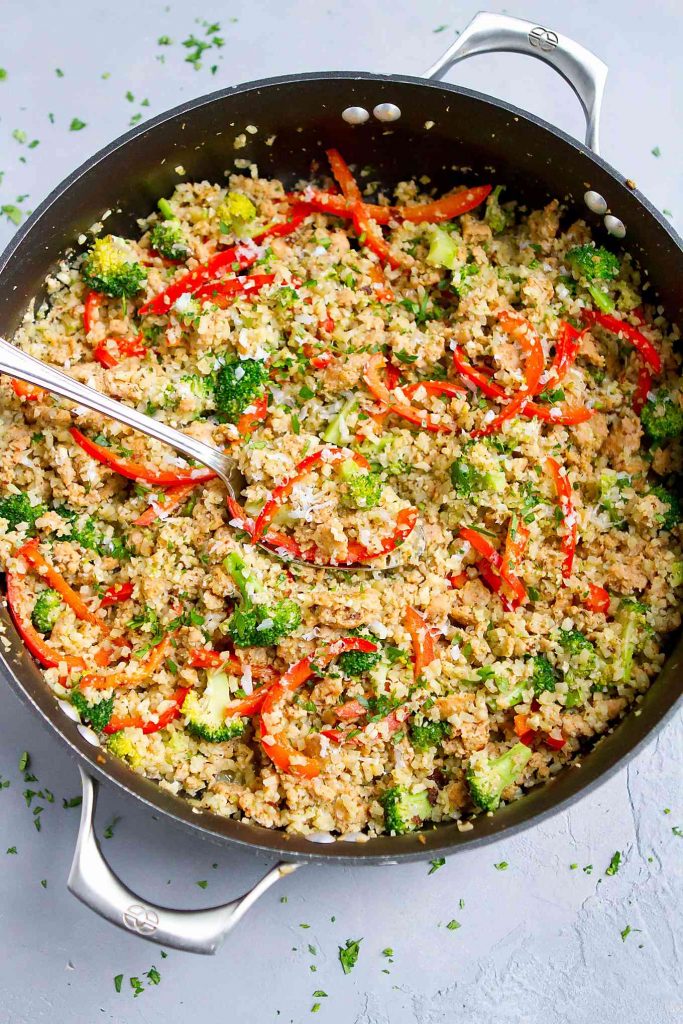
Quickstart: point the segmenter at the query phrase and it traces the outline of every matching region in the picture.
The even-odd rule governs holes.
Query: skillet
[[[427,173],[437,193],[449,190],[455,182],[504,182],[510,194],[534,210],[557,196],[566,206],[570,217],[586,217],[598,243],[628,238],[628,249],[648,276],[669,321],[682,319],[683,244],[671,227],[626,178],[598,156],[599,118],[607,68],[593,53],[547,27],[501,15],[479,14],[423,78],[326,71],[268,79],[215,92],[162,114],[111,143],[74,172],[42,203],[0,256],[0,335],[12,336],[26,308],[66,250],[77,248],[79,237],[108,209],[107,230],[124,236],[181,180],[219,180],[236,159],[257,163],[261,176],[280,178],[288,188],[325,163],[324,149],[337,146],[351,163],[369,166],[386,185]],[[311,861],[389,864],[432,857],[482,845],[542,821],[607,779],[666,723],[683,692],[683,642],[679,642],[641,704],[575,765],[494,815],[479,818],[469,831],[450,823],[426,832],[356,842],[321,842],[206,813],[135,774],[101,748],[94,733],[74,719],[72,707],[54,697],[3,609],[6,649],[0,651],[0,676],[25,700],[77,758],[84,783],[81,825],[68,885],[72,893],[110,922],[164,946],[211,954],[252,903],[280,877]],[[153,905],[127,888],[107,865],[92,829],[97,787],[103,780],[195,833],[220,843],[239,843],[283,858],[249,893],[231,903],[201,911],[184,911]],[[568,82],[583,105],[587,126],[585,146],[540,119],[498,100],[438,81],[456,61],[487,51],[514,51],[544,60]],[[243,136],[244,146],[235,149],[234,140]]]

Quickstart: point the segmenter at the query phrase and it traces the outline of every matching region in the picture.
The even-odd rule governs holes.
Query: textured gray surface
[[[89,1024],[95,1020],[177,1024],[199,1009],[205,1018],[253,1023],[309,1020],[312,1004],[322,1003],[317,1019],[343,1024],[438,1024],[452,1022],[574,1024],[670,1024],[683,1018],[681,980],[683,842],[671,828],[683,824],[683,724],[679,716],[629,767],[579,805],[520,837],[449,861],[430,877],[426,863],[383,869],[305,868],[266,896],[213,960],[160,951],[105,924],[72,899],[64,888],[79,811],[63,809],[62,798],[77,794],[77,769],[59,746],[9,692],[0,692],[0,771],[12,784],[0,791],[0,927],[4,939],[0,968],[0,1024]],[[251,4],[119,1],[115,4],[3,0],[0,64],[9,74],[0,84],[0,206],[28,192],[28,210],[85,157],[124,130],[135,113],[153,113],[224,84],[293,71],[338,68],[420,73],[477,9],[445,1],[314,4],[295,0]],[[611,65],[602,142],[605,157],[632,177],[658,206],[683,212],[683,138],[677,129],[683,82],[679,51],[682,18],[677,0],[650,5],[646,14],[639,0],[594,4],[529,1],[512,13],[538,19],[590,46]],[[152,899],[190,907],[230,898],[254,882],[268,864],[263,858],[198,842],[111,794],[103,794],[99,827],[120,814],[113,838],[103,844],[122,877]],[[522,58],[488,56],[461,66],[453,80],[509,99],[578,134],[582,116],[569,90],[546,69]],[[199,72],[185,62],[181,40],[204,31],[194,18],[220,20],[225,41],[214,77],[212,52]],[[34,773],[57,797],[42,813],[42,831],[36,832],[17,764],[21,750],[31,750]],[[363,936],[355,973],[344,977],[336,957],[338,944]],[[603,873],[616,849],[623,853],[623,866],[614,878]],[[33,150],[11,138],[14,128],[41,142]],[[146,990],[135,999],[128,978],[139,975]],[[156,964],[162,981],[153,988],[143,974]],[[88,123],[78,133],[67,130],[73,116]],[[0,244],[10,238],[12,226],[1,221]],[[112,978],[124,973],[123,991],[116,995]],[[156,46],[163,33],[175,40],[169,48]],[[380,953],[388,945],[396,952],[391,964]],[[454,917],[462,928],[446,930]]]

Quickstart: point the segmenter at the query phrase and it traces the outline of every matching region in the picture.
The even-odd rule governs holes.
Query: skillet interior
[[[181,178],[220,180],[236,158],[255,161],[261,175],[279,177],[290,187],[298,178],[308,178],[316,162],[325,170],[324,148],[335,144],[350,162],[372,167],[372,176],[387,184],[426,173],[438,191],[452,187],[453,179],[473,184],[494,179],[532,210],[556,196],[568,205],[571,215],[586,217],[599,241],[606,240],[601,218],[588,212],[581,197],[588,187],[603,194],[611,211],[627,225],[627,247],[653,281],[669,319],[683,321],[683,295],[679,286],[683,245],[664,219],[616,172],[569,137],[521,111],[475,93],[418,79],[332,73],[269,80],[216,93],[163,115],[117,140],[81,167],[40,206],[0,258],[0,334],[11,335],[57,258],[108,209],[114,210],[106,230],[126,235],[135,229],[135,218],[148,214],[159,196],[170,192]],[[196,814],[186,801],[168,794],[89,743],[62,711],[5,615],[10,649],[0,652],[0,674],[23,696],[76,754],[88,761],[93,771],[167,815],[219,841],[226,839],[281,853],[293,859],[323,858],[374,862],[425,857],[464,846],[473,847],[536,822],[604,779],[663,722],[683,692],[683,643],[679,643],[657,681],[648,692],[638,716],[631,715],[581,760],[581,768],[568,768],[558,778],[461,833],[454,824],[416,835],[323,845],[206,813]],[[341,110],[357,104],[371,111],[380,102],[397,103],[403,115],[391,126],[371,118],[365,125],[351,127],[341,119]],[[234,139],[253,124],[259,132],[245,134],[246,146],[235,150]]]

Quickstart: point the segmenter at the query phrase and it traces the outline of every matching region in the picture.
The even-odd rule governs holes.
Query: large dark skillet
[[[374,167],[373,175],[386,183],[428,173],[437,191],[450,189],[455,181],[499,181],[533,210],[556,196],[569,206],[569,216],[586,216],[598,239],[628,237],[628,249],[642,263],[670,319],[681,319],[681,242],[661,215],[617,172],[596,155],[598,118],[606,68],[594,55],[548,29],[501,16],[479,15],[427,77],[438,77],[457,60],[485,50],[512,50],[539,57],[552,65],[573,87],[586,111],[590,149],[538,119],[486,96],[424,79],[354,73],[318,73],[266,80],[220,91],[172,110],[133,130],[91,158],[51,194],[12,241],[0,260],[0,333],[10,336],[60,255],[108,209],[114,210],[106,229],[124,235],[183,179],[221,180],[237,156],[257,162],[261,175],[278,177],[289,185],[310,175],[313,161],[324,165],[324,148],[337,145],[350,162]],[[107,755],[56,701],[7,618],[8,650],[0,653],[1,675],[76,755],[84,777],[84,801],[80,835],[69,884],[75,894],[111,921],[161,943],[199,952],[212,952],[250,903],[290,866],[310,860],[386,863],[429,857],[481,845],[541,821],[609,777],[658,729],[672,712],[683,688],[680,643],[643,701],[639,716],[630,715],[581,759],[582,763],[463,833],[454,824],[403,837],[324,844],[201,812],[128,770],[122,762]],[[275,869],[244,899],[210,911],[186,912],[154,907],[128,890],[104,863],[92,831],[95,779],[107,781],[199,834],[280,854],[289,865]],[[258,126],[257,134],[246,133],[246,147],[235,150],[232,142],[249,125]]]

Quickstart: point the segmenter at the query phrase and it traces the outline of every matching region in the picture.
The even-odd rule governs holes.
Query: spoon
[[[186,458],[194,460],[212,469],[223,482],[230,497],[236,501],[246,483],[234,459],[220,450],[121,403],[85,384],[78,382],[62,371],[26,353],[0,337],[0,372],[38,386],[124,424],[173,448]],[[401,562],[376,567],[370,564],[333,565],[318,565],[283,553],[265,544],[259,544],[261,548],[274,558],[309,569],[323,568],[336,572],[387,572],[400,567]]]

